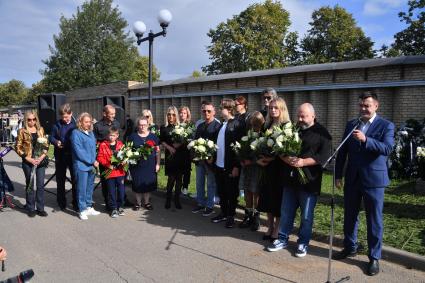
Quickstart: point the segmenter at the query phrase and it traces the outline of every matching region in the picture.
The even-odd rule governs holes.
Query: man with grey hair
[[[260,110],[260,111],[264,118],[266,118],[269,105],[270,101],[277,98],[278,97],[275,89],[270,87],[269,87],[262,91],[262,98],[264,105],[262,110]]]
[[[321,184],[323,171],[322,166],[326,161],[331,152],[331,137],[328,131],[323,126],[316,122],[314,107],[309,103],[304,103],[298,109],[298,125],[300,129],[300,138],[302,142],[301,152],[299,156],[279,156],[286,163],[282,168],[282,174],[284,182],[281,211],[281,215],[278,238],[271,245],[267,247],[268,251],[273,252],[287,247],[289,236],[293,228],[296,211],[299,207],[301,211],[300,227],[298,234],[297,249],[295,253],[295,257],[304,257],[307,253],[308,244],[311,238],[314,213],[314,209],[321,190]],[[301,182],[298,171],[301,168],[307,178],[307,182]]]

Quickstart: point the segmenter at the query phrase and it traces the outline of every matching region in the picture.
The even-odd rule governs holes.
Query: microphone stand
[[[328,267],[327,279],[326,283],[331,283],[331,268],[332,252],[333,247],[334,225],[334,208],[335,210],[334,198],[336,182],[335,174],[336,172],[336,163],[334,160],[333,167],[332,187],[331,200],[331,223],[329,243]],[[360,124],[360,119],[359,122],[350,132],[337,147],[332,155],[330,156],[322,167],[322,168],[326,168],[336,157],[338,153],[341,148],[346,142],[350,137],[354,131],[358,128]],[[342,282],[350,280],[350,276],[345,276],[336,282]]]

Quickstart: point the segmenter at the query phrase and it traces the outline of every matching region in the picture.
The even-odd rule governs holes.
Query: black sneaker
[[[235,217],[230,216],[232,217],[228,217],[226,221],[225,227],[228,228],[233,228],[235,223],[234,218]]]
[[[125,216],[125,212],[123,208],[119,208],[118,211],[118,215],[121,216]]]
[[[204,210],[204,207],[203,206],[199,206],[198,204],[198,206],[193,209],[192,208],[192,213],[198,213]]]
[[[211,208],[206,207],[203,213],[201,214],[205,217],[212,215],[214,212],[215,211]]]
[[[39,215],[41,217],[47,217],[48,215],[48,213],[47,212],[43,210],[44,211],[37,211],[37,215]]]
[[[212,218],[211,219],[212,222],[215,223],[219,223],[227,220],[226,216],[222,215],[224,214],[219,214],[219,215]]]
[[[27,216],[32,218],[36,216],[37,215],[36,211],[28,211],[27,215],[29,215]]]

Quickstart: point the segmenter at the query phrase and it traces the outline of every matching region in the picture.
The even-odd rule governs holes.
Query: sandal
[[[132,210],[136,211],[140,210],[140,205],[134,205],[132,209]]]
[[[146,203],[144,206],[145,209],[149,210],[153,210],[153,207],[151,203]]]

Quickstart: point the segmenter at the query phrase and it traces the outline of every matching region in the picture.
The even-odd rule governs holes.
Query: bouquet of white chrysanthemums
[[[206,160],[210,159],[217,150],[218,148],[216,144],[212,141],[207,139],[201,138],[197,138],[199,139],[193,140],[188,144],[187,148],[192,151],[194,157],[193,160],[195,161],[199,161]]]
[[[416,156],[417,156],[418,166],[418,173],[419,177],[421,177],[424,181],[425,179],[425,147],[417,147]]]
[[[115,169],[122,167],[125,172],[127,172],[129,168],[129,165],[136,165],[141,158],[142,156],[139,151],[133,148],[133,142],[130,142],[126,143],[117,151],[111,156],[111,164],[114,168]],[[108,178],[112,172],[113,169],[107,168],[109,169],[104,170],[102,175],[106,178]]]
[[[251,143],[255,141],[259,137],[259,133],[256,132],[252,130],[249,130],[246,136],[243,136],[239,142],[237,141],[231,144],[232,149],[236,154],[240,161],[241,160],[249,160],[253,158],[254,156],[254,151],[251,147]]]
[[[189,124],[183,123],[179,124],[181,125],[176,125],[174,129],[171,132],[171,137],[173,142],[176,143],[183,144],[188,143],[194,132],[194,126]]]

